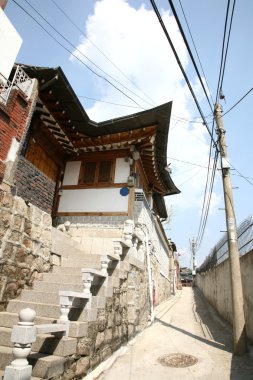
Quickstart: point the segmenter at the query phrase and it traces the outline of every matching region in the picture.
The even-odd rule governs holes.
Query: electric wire
[[[143,110],[147,110],[139,104],[131,97],[106,78],[95,71],[88,65],[76,55],[73,53],[65,46],[50,33],[41,23],[37,20],[24,8],[19,4],[18,4],[16,0],[11,0],[21,9],[39,25],[47,34],[65,50],[69,53],[74,57],[89,70],[94,74],[100,78],[104,80],[129,99],[135,103],[138,107],[139,108]],[[75,46],[70,42],[47,21],[27,0],[25,0],[36,13],[54,30],[66,41],[73,47],[75,48]],[[158,111],[154,110],[153,112],[160,115],[162,117],[166,117],[163,113],[162,111]],[[127,88],[119,82],[117,81],[120,84],[129,91],[133,93],[136,96],[145,101],[145,100],[141,98],[135,93]]]
[[[148,102],[137,94],[128,88],[119,81],[112,76],[106,72],[101,68],[94,62],[84,54],[72,43],[49,22],[46,18],[42,15],[30,4],[28,0],[24,0],[48,25],[62,38],[73,48],[80,54],[85,58],[98,69],[104,74],[106,75],[120,85],[125,89],[136,96],[137,97],[148,104],[153,107],[154,105],[154,103],[152,104]],[[140,108],[144,109],[143,107]]]
[[[249,184],[253,186],[253,184],[249,179],[249,177],[246,177],[241,173],[231,164],[232,168],[237,172],[239,176],[246,180]]]
[[[189,45],[184,32],[182,26],[178,17],[177,14],[176,10],[173,4],[172,0],[168,0],[169,3],[173,14],[178,26],[183,39],[186,47],[189,54],[194,67],[197,74],[197,76],[201,84],[201,85],[206,97],[211,110],[212,112],[213,110],[213,106],[211,103],[204,84],[200,74],[196,63]]]
[[[224,61],[222,72],[220,85],[220,89],[222,92],[222,87],[223,83],[224,75],[226,64],[228,49],[230,38],[231,31],[233,19],[235,6],[236,0],[234,0],[232,10],[230,21],[228,36],[227,40],[225,56]]]
[[[207,203],[205,201],[203,204],[203,216],[202,216],[198,235],[199,237],[198,241],[200,246],[202,241],[206,225],[208,215],[209,211],[212,192],[213,188],[217,162],[218,154],[217,144],[213,137],[214,127],[214,123],[213,121],[212,133],[207,124],[197,99],[186,74],[183,68],[174,46],[171,40],[167,30],[164,24],[160,14],[154,0],[150,0],[152,6],[160,23],[170,45],[179,66],[185,79],[191,93],[194,99],[196,105],[204,122],[205,127],[206,127],[211,138],[210,151],[209,160],[211,160],[211,156],[212,144],[213,143],[216,149],[215,152],[215,159],[211,177],[211,180],[209,190],[209,194],[208,199],[207,196],[207,189],[208,181],[206,183],[206,188],[205,190],[204,201],[207,198]],[[210,169],[207,170],[209,176]],[[205,203],[207,205],[204,212]],[[207,180],[209,179],[207,175]],[[210,168],[210,164],[209,167]]]
[[[204,214],[201,228],[199,231],[197,241],[197,249],[199,249],[203,239],[206,227],[208,217],[210,208],[211,200],[213,189],[216,171],[218,159],[218,154],[219,156],[218,150],[215,151],[214,163],[212,171],[209,189],[207,202],[205,214]]]
[[[177,62],[180,68],[185,80],[192,95],[199,112],[203,120],[203,122],[215,146],[216,146],[216,143],[211,132],[205,119],[205,117],[191,85],[189,80],[184,69],[176,51],[176,50],[163,21],[154,0],[150,0],[152,6],[159,21],[165,35],[168,41],[173,52]]]
[[[223,114],[223,117],[227,114],[233,109],[247,96],[253,89],[253,87],[243,96],[231,107]]]
[[[156,106],[157,105],[153,99],[147,94],[135,83],[112,61],[102,50],[101,48],[100,48],[89,38],[87,36],[83,31],[69,16],[56,2],[55,0],[51,0],[51,1],[58,9],[68,20],[81,34],[84,38],[86,38],[97,51],[99,51],[102,56],[115,68],[137,89],[152,102],[152,106]]]
[[[199,56],[196,45],[194,41],[188,21],[182,5],[181,0],[179,0],[179,3],[183,14],[188,31],[191,38],[196,55],[198,59],[199,64],[204,78],[206,83],[207,88],[209,92],[211,100],[214,105],[214,100],[213,100],[211,91],[209,87],[207,79]]]
[[[88,65],[76,55],[68,48],[65,46],[50,33],[40,22],[36,19],[24,8],[15,0],[11,0],[30,17],[56,42],[64,49],[70,54],[74,57],[90,71],[95,75],[102,79],[112,86],[118,91],[132,101],[140,108],[144,110],[146,109],[136,102],[136,101],[117,86],[110,81],[110,80],[98,73]],[[142,98],[132,91],[115,79],[105,72],[94,63],[86,56],[80,51],[69,41],[59,32],[41,15],[39,13],[27,0],[25,0],[36,13],[58,34],[69,44],[94,65],[103,72],[109,77],[113,78],[112,79],[137,97],[146,102],[148,102]]]
[[[221,58],[220,65],[218,82],[217,87],[216,98],[216,102],[217,104],[219,93],[220,90],[221,92],[221,85],[220,87],[221,81],[221,79],[223,68],[224,53],[226,36],[227,26],[230,3],[230,0],[228,0],[227,5],[225,21],[223,36],[222,47]]]

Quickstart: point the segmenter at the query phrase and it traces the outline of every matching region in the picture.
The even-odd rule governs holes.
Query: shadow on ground
[[[211,334],[213,338],[212,342],[221,345],[222,349],[232,353],[233,351],[233,333],[232,328],[226,321],[221,318],[210,304],[206,300],[198,288],[193,288],[194,300],[197,314],[200,318],[201,322],[206,325]],[[232,355],[230,377],[231,380],[253,380],[253,357],[248,353],[241,357],[233,354]]]

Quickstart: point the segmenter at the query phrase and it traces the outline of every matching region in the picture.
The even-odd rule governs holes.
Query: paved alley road
[[[232,355],[232,332],[230,327],[219,318],[203,299],[198,290],[190,288],[183,288],[177,295],[157,308],[155,322],[136,338],[128,347],[127,352],[116,360],[109,369],[105,371],[95,379],[104,380],[163,380],[190,379],[249,380],[253,379],[253,358],[247,354],[242,359]],[[159,357],[171,354],[185,354],[194,356],[198,363],[184,368],[175,368],[163,365],[158,361]]]

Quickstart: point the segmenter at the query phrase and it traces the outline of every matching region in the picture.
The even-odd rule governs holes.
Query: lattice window
[[[110,160],[92,161],[88,161],[82,162],[79,178],[79,184],[83,184],[89,186],[103,185],[107,185],[113,182],[114,178],[115,166],[115,160],[111,159]]]

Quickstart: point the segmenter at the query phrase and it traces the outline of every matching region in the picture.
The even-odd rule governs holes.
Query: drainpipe
[[[151,272],[150,255],[150,251],[148,235],[148,231],[146,226],[144,226],[145,230],[144,231],[146,247],[147,264],[148,274],[148,283],[149,289],[150,307],[150,318],[151,324],[154,320],[154,315],[153,298],[153,294],[152,277]]]

